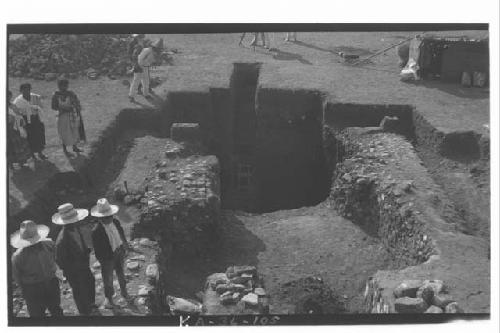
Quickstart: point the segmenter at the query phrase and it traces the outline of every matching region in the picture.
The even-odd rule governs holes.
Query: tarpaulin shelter
[[[469,40],[461,38],[442,38],[425,37],[421,38],[415,38],[410,42],[409,59],[413,59],[418,66],[417,72],[419,77],[423,79],[439,79],[442,81],[452,83],[460,83],[462,73],[466,72],[470,73],[477,72],[485,73],[487,77],[489,70],[489,44],[487,39],[479,40]]]

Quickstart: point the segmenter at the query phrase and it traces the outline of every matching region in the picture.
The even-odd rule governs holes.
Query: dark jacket
[[[85,270],[89,269],[89,262],[91,247],[85,240],[82,230],[77,226],[64,226],[62,230],[60,231],[56,241],[56,261],[58,265],[63,271],[65,276]]]
[[[99,221],[92,231],[92,239],[94,250],[95,255],[98,261],[103,262],[101,261],[109,260],[113,259],[113,252],[110,243],[109,239],[103,226]],[[124,231],[120,223],[117,219],[113,218],[113,222],[117,229],[122,239],[124,246],[127,242]]]
[[[48,239],[35,244],[18,250],[13,254],[12,259],[13,276],[17,284],[21,286],[28,284],[33,284],[49,280],[57,276],[55,274],[57,269],[54,256],[55,252],[54,244],[52,240]]]

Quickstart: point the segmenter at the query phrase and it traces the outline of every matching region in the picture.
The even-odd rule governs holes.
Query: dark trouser
[[[104,287],[105,298],[111,299],[114,295],[113,276],[113,272],[116,271],[116,273],[120,287],[122,296],[123,295],[127,294],[126,289],[126,283],[123,266],[124,266],[125,252],[125,248],[122,246],[115,251],[112,259],[106,260],[100,262]]]
[[[46,143],[45,138],[45,126],[41,121],[39,115],[31,115],[30,119],[30,123],[28,125],[28,118],[24,115],[24,119],[26,123],[25,127],[27,134],[27,139],[30,149],[32,153],[37,153],[42,152],[44,148]]]
[[[23,296],[26,302],[28,312],[31,317],[44,317],[47,308],[52,316],[63,316],[63,311],[60,305],[60,295],[59,280],[55,277],[51,279],[43,282],[31,284],[26,284],[22,285]]]
[[[85,270],[78,270],[78,271],[69,273],[65,272],[64,273],[72,289],[73,295],[74,300],[80,314],[81,315],[90,315],[92,308],[95,304],[95,278],[89,268]]]

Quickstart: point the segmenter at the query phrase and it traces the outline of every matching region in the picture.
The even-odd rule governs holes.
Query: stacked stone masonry
[[[432,239],[426,234],[424,218],[412,201],[412,190],[415,180],[406,178],[404,174],[398,173],[401,168],[398,164],[411,163],[419,164],[419,160],[410,144],[401,136],[389,133],[381,133],[377,129],[363,128],[349,128],[339,133],[337,140],[342,142],[345,150],[342,162],[338,163],[335,171],[330,200],[333,206],[340,214],[358,224],[371,234],[379,236],[381,240],[397,262],[402,266],[416,264],[426,261],[433,252]]]
[[[146,179],[144,186],[144,195],[141,201],[141,214],[140,223],[136,224],[133,232],[138,236],[158,240],[160,249],[158,259],[160,282],[168,279],[169,266],[186,260],[201,260],[210,254],[209,250],[214,244],[214,239],[220,214],[220,205],[219,164],[216,156],[203,156],[197,155],[200,151],[197,147],[171,141],[167,145],[151,173]],[[164,300],[166,296],[164,289],[160,288],[158,298]],[[163,304],[164,310],[169,308]]]

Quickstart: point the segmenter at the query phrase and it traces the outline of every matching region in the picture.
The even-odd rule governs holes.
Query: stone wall
[[[134,226],[134,237],[146,237],[158,241],[160,248],[158,260],[161,281],[167,281],[169,277],[169,266],[189,261],[191,265],[210,256],[210,249],[214,247],[218,222],[220,214],[220,186],[219,182],[220,172],[218,160],[215,156],[203,156],[197,147],[171,141],[165,148],[156,165],[146,180],[144,186],[144,196],[141,200],[141,215],[140,222]],[[163,289],[158,299],[164,299]]]
[[[421,263],[428,259],[433,251],[432,241],[427,234],[424,219],[412,201],[412,193],[414,185],[414,180],[401,172],[399,156],[405,156],[405,164],[419,164],[420,162],[411,145],[402,137],[394,134],[378,132],[377,130],[368,128],[348,128],[339,134],[338,138],[343,144],[346,153],[341,163],[337,163],[330,198],[333,207],[343,216],[358,224],[370,234],[378,235],[383,243],[399,265],[409,265]]]

